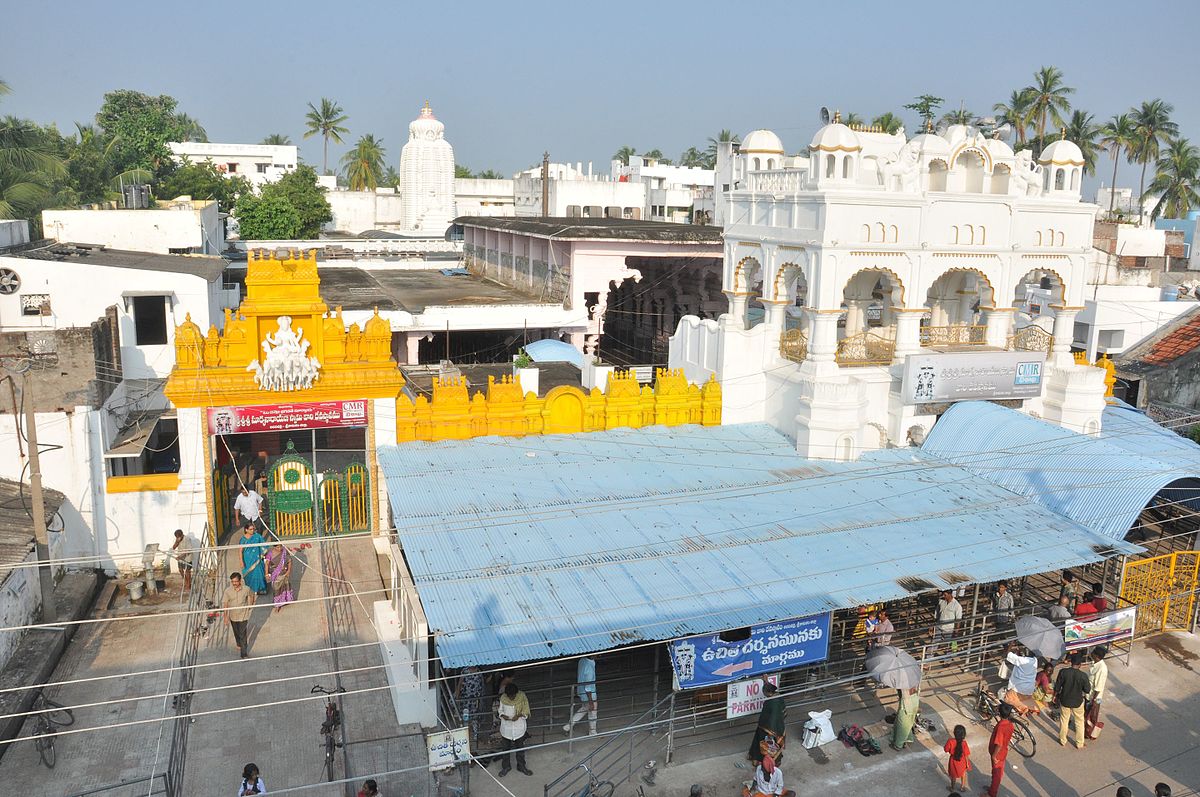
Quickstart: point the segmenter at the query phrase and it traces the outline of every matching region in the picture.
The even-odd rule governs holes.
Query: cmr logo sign
[[[1043,362],[1019,362],[1016,367],[1014,385],[1040,385],[1042,374]]]

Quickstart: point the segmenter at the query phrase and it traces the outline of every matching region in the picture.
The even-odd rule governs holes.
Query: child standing
[[[944,750],[950,756],[947,767],[950,780],[950,790],[954,792],[957,783],[961,782],[961,791],[966,793],[968,789],[967,782],[967,773],[971,767],[970,762],[970,750],[965,740],[966,734],[966,728],[962,725],[956,725],[953,730],[953,738],[947,741]]]

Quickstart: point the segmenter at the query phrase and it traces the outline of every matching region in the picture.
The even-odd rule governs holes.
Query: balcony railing
[[[783,332],[780,337],[780,353],[783,358],[800,364],[806,360],[808,343],[807,336],[802,329],[791,329]]]
[[[896,341],[884,337],[874,332],[866,331],[843,339],[839,342],[835,358],[839,366],[861,366],[886,365],[892,362]]]
[[[983,325],[952,325],[950,326],[925,326],[920,328],[920,346],[927,347],[974,346],[986,345],[987,341],[986,333],[988,328]]]
[[[747,176],[747,186],[751,191],[777,194],[798,193],[805,188],[806,171],[793,169],[750,172]]]
[[[1041,327],[1035,324],[1031,324],[1015,330],[1008,340],[1007,349],[1021,351],[1040,351],[1048,354],[1052,351],[1054,339],[1053,335],[1046,331]]]

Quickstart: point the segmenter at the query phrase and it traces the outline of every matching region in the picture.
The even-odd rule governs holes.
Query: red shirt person
[[[1075,617],[1080,619],[1092,616],[1097,614],[1101,611],[1094,601],[1094,596],[1089,594],[1085,601],[1078,603],[1075,608]]]
[[[1000,784],[1003,778],[1006,757],[1013,732],[1013,725],[1011,721],[1012,708],[1010,704],[1004,703],[999,706],[998,714],[1000,718],[994,729],[989,742],[989,752],[992,763],[992,778],[990,786],[986,793],[990,797],[998,797]]]

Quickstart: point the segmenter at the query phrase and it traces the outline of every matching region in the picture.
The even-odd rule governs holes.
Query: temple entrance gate
[[[1200,569],[1200,551],[1180,551],[1126,563],[1121,583],[1121,606],[1139,604],[1135,632],[1137,637],[1163,631],[1190,631],[1194,610],[1198,576]]]

